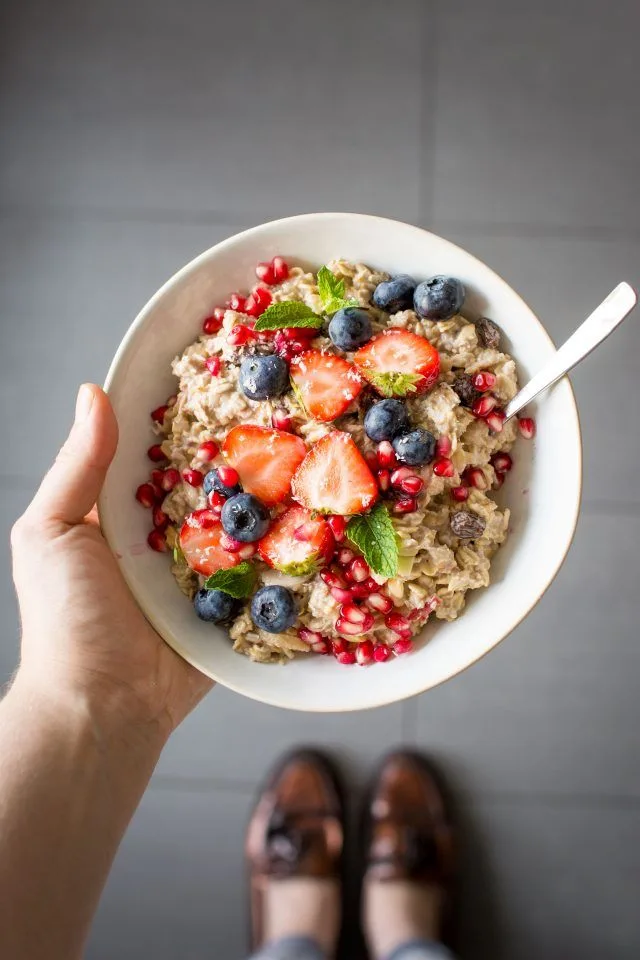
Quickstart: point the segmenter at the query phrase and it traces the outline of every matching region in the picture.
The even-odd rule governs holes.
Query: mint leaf
[[[368,381],[385,397],[405,396],[409,393],[416,392],[418,383],[424,379],[423,375],[397,372],[374,373],[363,369],[362,372]]]
[[[217,571],[205,581],[206,589],[216,589],[226,593],[235,598],[240,599],[248,597],[253,591],[257,576],[255,568],[248,561],[244,561],[229,569]]]
[[[359,306],[359,302],[354,299],[344,299],[345,287],[345,281],[336,277],[326,266],[322,266],[319,270],[317,275],[318,291],[321,302],[323,311],[327,314],[332,314],[341,309],[351,306]]]
[[[318,316],[305,304],[299,301],[284,301],[270,306],[258,319],[255,325],[255,330],[259,331],[295,327],[317,328],[321,326],[323,322],[322,318]]]
[[[397,539],[391,518],[385,505],[379,503],[367,514],[353,517],[348,523],[346,532],[348,538],[363,554],[372,571],[382,576],[393,577],[397,575],[398,565],[398,546]]]

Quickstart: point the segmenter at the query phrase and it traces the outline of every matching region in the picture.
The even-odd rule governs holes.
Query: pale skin
[[[34,499],[12,532],[14,575],[22,622],[21,660],[15,679],[0,705],[0,935],[3,956],[39,960],[74,960],[81,956],[90,923],[119,842],[146,787],[165,742],[173,730],[210,689],[212,682],[182,660],[161,640],[139,611],[99,530],[95,504],[117,444],[117,424],[108,399],[98,387],[86,385],[80,389],[74,426],[66,443]]]

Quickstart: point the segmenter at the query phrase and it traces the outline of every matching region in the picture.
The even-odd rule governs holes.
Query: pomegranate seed
[[[451,452],[452,448],[452,444],[451,439],[447,436],[442,436],[438,438],[436,445],[436,453],[438,457],[447,457]]]
[[[304,328],[296,327],[286,328],[280,328],[279,333],[281,334],[283,339],[292,341],[307,340],[311,340],[318,335],[318,331],[314,328]]]
[[[169,520],[167,514],[158,506],[153,507],[153,524],[156,529],[163,530],[167,527]]]
[[[150,476],[151,481],[154,486],[162,488],[164,475],[164,471],[159,469],[155,469],[151,471]]]
[[[488,483],[487,478],[484,472],[481,468],[473,468],[468,471],[467,476],[468,483],[473,487],[479,490],[486,490],[489,484]]]
[[[409,620],[402,615],[396,612],[391,612],[385,618],[385,624],[388,628],[402,636],[405,634],[411,635],[411,626]]]
[[[497,473],[505,473],[511,470],[513,465],[513,461],[510,455],[506,452],[501,451],[495,454],[491,457],[491,463]]]
[[[304,627],[300,627],[297,632],[300,639],[304,642],[310,645],[314,643],[318,643],[324,639],[322,634]]]
[[[216,308],[213,315],[206,318],[203,323],[203,331],[208,335],[212,335],[218,332],[221,328],[225,310],[221,308]]]
[[[244,543],[241,547],[237,552],[238,557],[242,560],[248,560],[256,554],[257,550],[257,545],[254,543]]]
[[[180,473],[174,468],[169,468],[164,473],[161,485],[163,490],[166,492],[170,492],[180,481]]]
[[[383,587],[375,581],[372,577],[370,577],[362,584],[368,589],[370,593],[379,592]]]
[[[379,593],[373,593],[366,600],[368,606],[379,613],[388,614],[392,610],[394,605],[392,600],[390,598]]]
[[[412,475],[402,480],[399,484],[401,490],[406,493],[414,495],[420,493],[424,486],[424,482],[420,476]]]
[[[347,665],[353,665],[356,661],[356,657],[355,653],[346,650],[335,654],[335,658],[340,664]]]
[[[315,642],[310,645],[312,652],[321,655],[328,655],[331,651],[331,646],[329,640],[325,638],[321,638],[319,641]]]
[[[413,647],[413,641],[409,638],[401,638],[394,643],[392,647],[392,651],[394,655],[398,656],[406,654],[412,651]]]
[[[344,539],[346,528],[346,521],[343,516],[335,515],[331,515],[326,518],[329,526],[337,543],[342,542]]]
[[[497,379],[496,375],[490,372],[483,371],[476,374],[473,378],[473,385],[475,389],[483,393],[487,392],[494,387]]]
[[[352,603],[344,603],[340,609],[340,616],[352,623],[361,624],[365,623],[367,619],[370,615],[366,612]]]
[[[183,472],[183,479],[190,485],[197,488],[201,486],[204,478],[202,472],[196,469],[185,469]]]
[[[347,636],[354,636],[362,634],[364,631],[361,624],[351,622],[339,616],[335,624],[335,628],[337,632]]]
[[[218,376],[221,371],[222,365],[220,357],[216,356],[209,356],[205,361],[205,366],[207,370],[208,370],[212,377]]]
[[[414,512],[417,508],[418,504],[416,499],[412,497],[403,497],[396,501],[393,506],[393,513],[402,514]]]
[[[506,416],[504,412],[496,409],[486,417],[486,422],[490,430],[494,433],[498,433],[502,431]]]
[[[220,546],[225,550],[232,553],[236,553],[244,546],[243,542],[236,539],[223,532],[220,537]]]
[[[376,453],[378,464],[380,468],[395,467],[397,463],[396,457],[392,445],[389,441],[383,441],[378,445]]]
[[[213,491],[208,498],[209,503],[213,512],[218,515],[220,514],[225,503],[226,499],[223,495],[216,491]]]
[[[272,412],[272,425],[274,429],[288,432],[292,432],[293,423],[292,419],[284,409],[277,409]]]
[[[231,294],[227,302],[229,309],[233,310],[237,312],[245,312],[246,298],[242,296],[237,292]]]
[[[359,665],[367,665],[373,662],[373,656],[374,650],[373,643],[369,640],[365,640],[358,645],[355,652],[356,660]]]
[[[287,279],[289,275],[289,267],[285,260],[279,256],[275,256],[272,261],[272,266],[276,282],[281,282]]]
[[[495,480],[492,488],[497,490],[501,488],[506,478],[506,474],[501,472],[496,472]]]
[[[260,262],[256,267],[256,274],[259,280],[269,285],[273,285],[276,281],[275,273],[272,262]]]
[[[230,330],[227,337],[229,343],[233,346],[240,346],[245,345],[248,341],[254,337],[254,333],[249,326],[242,324],[236,324]]]
[[[364,457],[371,471],[376,474],[379,468],[378,459],[376,453],[372,451],[368,451],[364,453]]]
[[[165,416],[168,409],[168,405],[162,405],[152,411],[150,415],[153,421],[157,423],[162,424]]]
[[[370,569],[367,563],[361,557],[357,557],[351,561],[348,570],[354,582],[364,582],[370,575]]]
[[[331,640],[331,646],[332,652],[334,656],[347,650],[347,641],[341,638]]]
[[[268,308],[272,301],[272,295],[265,287],[257,286],[247,299],[245,306],[245,311],[248,315],[258,318]]]
[[[162,531],[158,529],[154,529],[149,534],[147,538],[147,542],[150,548],[157,552],[167,552],[167,546],[165,537]]]
[[[390,474],[391,484],[395,487],[399,486],[402,480],[412,476],[417,476],[414,472],[407,467],[402,466],[396,469]]]
[[[381,491],[386,492],[390,489],[391,483],[391,476],[389,470],[385,469],[377,470],[377,479],[378,485]]]
[[[440,457],[434,462],[433,471],[436,476],[448,478],[454,476],[455,472],[454,466],[451,460],[445,457]]]
[[[345,567],[354,559],[355,555],[354,551],[347,547],[342,547],[338,552],[336,558],[339,565]]]
[[[366,598],[370,595],[371,591],[366,581],[362,583],[353,583],[349,588],[351,597],[355,599],[362,599]]]
[[[338,602],[342,604],[351,601],[352,597],[350,590],[339,586],[331,586],[329,591],[332,597]]]
[[[217,470],[218,476],[221,482],[224,486],[233,487],[237,485],[240,479],[237,471],[232,467],[225,465],[221,465],[216,468]]]
[[[459,502],[463,502],[467,500],[469,495],[469,489],[465,486],[459,486],[451,488],[450,493],[453,500]]]
[[[522,417],[518,421],[520,432],[523,438],[527,439],[531,439],[535,436],[536,430],[536,424],[534,418]]]
[[[214,441],[205,441],[197,449],[195,456],[199,461],[208,462],[213,460],[219,455],[219,445]]]
[[[295,529],[293,535],[294,539],[299,542],[310,542],[315,534],[316,530],[316,524],[312,521],[303,524]]]
[[[475,416],[479,418],[484,418],[494,410],[498,402],[496,397],[492,395],[488,395],[480,398],[473,403],[472,407],[472,411]]]
[[[156,502],[156,491],[153,485],[149,483],[144,483],[138,487],[136,491],[135,496],[139,503],[146,508],[150,508],[154,506]]]
[[[359,635],[368,632],[373,626],[375,621],[373,615],[363,611],[364,619],[360,622],[356,623],[343,617],[338,617],[335,627],[338,632],[349,636]]]
[[[320,575],[325,584],[330,587],[334,587],[345,588],[346,585],[344,579],[339,574],[334,571],[328,570],[322,570]]]
[[[286,335],[286,331],[281,329],[276,331],[274,339],[274,347],[277,354],[287,361],[290,361],[293,357],[302,353],[309,349],[309,340],[301,336],[302,330],[296,330],[297,339],[291,339]]]
[[[391,651],[389,647],[384,644],[376,644],[374,648],[373,654],[375,662],[385,662],[389,660],[391,655]]]
[[[150,447],[147,453],[149,459],[154,462],[159,462],[168,459],[162,450],[161,445],[157,444]]]
[[[434,611],[437,607],[441,605],[442,601],[440,597],[436,595],[434,595],[428,599],[425,604],[424,609],[428,609],[430,613]]]

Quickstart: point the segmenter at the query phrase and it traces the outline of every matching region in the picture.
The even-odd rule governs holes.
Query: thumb
[[[80,523],[95,505],[105,479],[106,473],[115,453],[118,439],[118,427],[110,401],[102,389],[92,384],[83,384],[80,388],[77,399],[74,425],[52,468],[45,477],[28,511],[43,520],[55,520],[70,524]]]

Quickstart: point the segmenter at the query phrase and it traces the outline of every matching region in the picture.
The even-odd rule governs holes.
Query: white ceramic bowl
[[[149,472],[146,450],[152,441],[149,413],[176,389],[170,370],[170,361],[200,334],[202,319],[232,291],[246,289],[255,282],[254,265],[279,253],[291,262],[319,266],[338,256],[392,273],[408,273],[419,280],[441,272],[461,278],[467,291],[464,312],[473,318],[483,313],[498,322],[508,338],[508,348],[517,361],[522,383],[539,369],[555,348],[532,311],[502,279],[480,261],[444,239],[404,223],[349,213],[322,213],[295,217],[261,225],[216,245],[185,266],[154,295],[135,320],[119,348],[108,375],[107,385],[120,425],[120,445],[99,504],[103,528],[128,583],[147,618],[176,651],[212,678],[246,696],[281,707],[309,711],[348,711],[388,704],[422,692],[457,674],[488,652],[523,620],[550,585],[570,547],[578,517],[581,491],[581,441],[577,411],[570,383],[565,378],[540,400],[534,411],[538,428],[534,442],[519,441],[515,450],[515,467],[499,496],[512,510],[511,535],[493,560],[491,587],[470,593],[468,605],[457,621],[426,626],[424,642],[414,654],[367,668],[343,667],[330,657],[300,657],[284,667],[257,664],[233,652],[225,632],[200,621],[172,579],[167,556],[151,552],[145,545],[150,516],[133,498],[135,488]]]

